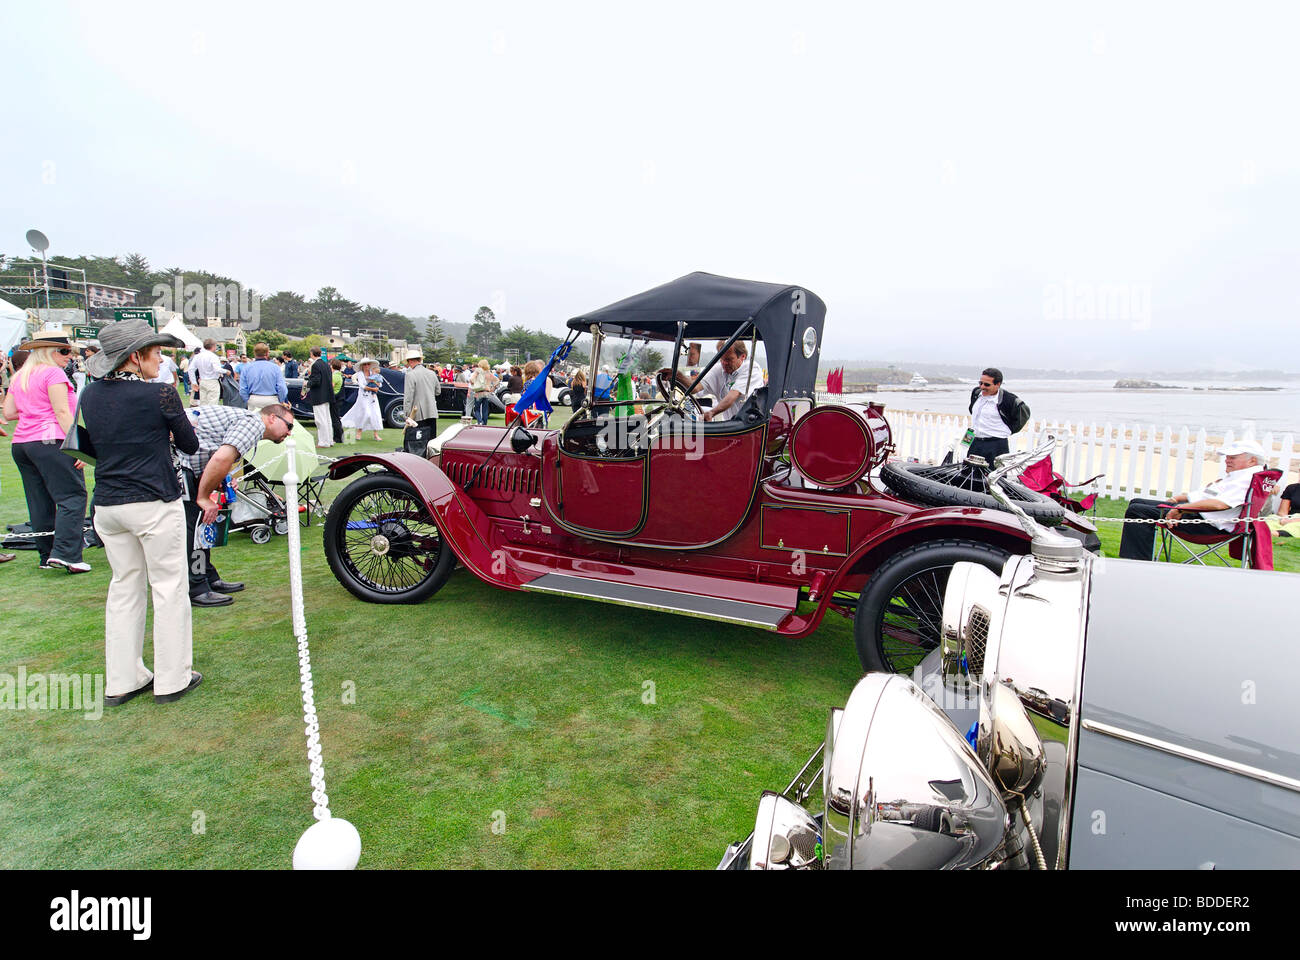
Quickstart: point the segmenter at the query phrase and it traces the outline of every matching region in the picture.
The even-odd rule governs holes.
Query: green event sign
[[[153,309],[114,309],[114,321],[133,320],[144,320],[156,328]]]
[[[77,340],[87,340],[98,338],[100,328],[97,326],[81,325],[77,325],[72,327],[73,338]]]

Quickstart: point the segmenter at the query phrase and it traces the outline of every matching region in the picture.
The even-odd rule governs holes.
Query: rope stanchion
[[[360,857],[361,841],[356,828],[348,821],[331,815],[326,787],[318,716],[316,711],[303,597],[299,525],[290,522],[287,534],[288,545],[292,628],[297,642],[303,711],[315,822],[303,833],[293,852],[293,869],[354,869]],[[286,503],[289,517],[297,516],[298,500],[295,444],[291,436],[285,442],[288,465],[285,475]]]

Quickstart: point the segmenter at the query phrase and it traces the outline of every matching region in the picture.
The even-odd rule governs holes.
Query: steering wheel
[[[670,410],[679,414],[686,420],[695,421],[702,419],[702,411],[695,399],[687,394],[681,384],[680,378],[675,384],[671,380],[671,370],[663,369],[658,372],[655,377],[655,385],[660,395],[666,402]]]

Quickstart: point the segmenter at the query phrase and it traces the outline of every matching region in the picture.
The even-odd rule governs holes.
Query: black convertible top
[[[606,335],[625,338],[676,339],[678,321],[685,321],[687,339],[714,340],[729,338],[742,323],[753,322],[764,347],[769,368],[768,405],[779,397],[812,397],[814,389],[826,306],[817,295],[802,287],[743,280],[698,271],[567,321],[569,329],[584,330],[597,323]],[[807,344],[811,355],[804,355]]]

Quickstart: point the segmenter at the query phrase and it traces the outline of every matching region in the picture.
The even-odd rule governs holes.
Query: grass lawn
[[[497,591],[460,570],[432,600],[418,607],[361,604],[336,583],[323,558],[320,525],[303,530],[303,562],[313,665],[331,808],[357,825],[363,839],[362,867],[632,867],[705,868],[714,866],[728,842],[749,833],[760,790],[783,787],[824,734],[827,709],[843,703],[860,673],[849,622],[832,615],[812,637],[793,642],[757,630],[564,598]],[[224,577],[249,584],[229,608],[195,609],[195,665],[205,676],[202,687],[174,705],[157,706],[145,695],[94,720],[72,711],[5,711],[0,721],[0,820],[5,836],[0,867],[149,867],[287,868],[294,843],[312,819],[295,646],[290,627],[285,538],[258,547],[238,531],[216,556]],[[103,600],[110,573],[102,551],[90,550],[91,574],[37,571],[34,551],[0,567],[0,672],[102,673]],[[20,482],[5,440],[0,440],[0,524],[26,520]],[[400,444],[400,430],[339,451],[392,449]],[[1300,544],[1278,549],[1279,568],[1300,570]],[[1119,525],[1103,524],[1102,535],[1111,555],[1118,545]],[[1120,515],[1124,505],[1102,500],[1101,513]]]

